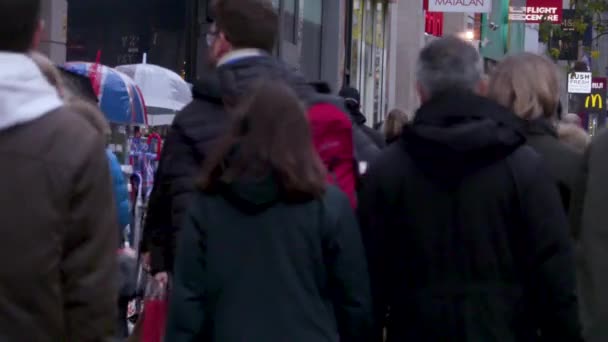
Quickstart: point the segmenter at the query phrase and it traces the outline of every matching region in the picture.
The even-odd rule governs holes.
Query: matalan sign
[[[432,12],[450,12],[473,13],[486,13],[491,12],[492,4],[492,0],[429,0],[428,6],[428,10]]]
[[[569,75],[568,82],[568,93],[575,94],[590,94],[592,91],[593,82],[592,79],[592,73],[588,72],[576,72]]]

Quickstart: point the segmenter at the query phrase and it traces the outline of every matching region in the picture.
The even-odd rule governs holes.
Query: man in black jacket
[[[278,36],[278,15],[268,3],[256,0],[222,0],[216,2],[214,8],[216,23],[206,37],[210,47],[210,59],[216,69],[194,85],[194,101],[176,116],[164,148],[150,200],[147,220],[144,229],[143,251],[148,253],[152,270],[162,282],[167,280],[167,272],[172,271],[175,248],[175,237],[196,189],[196,178],[213,142],[226,131],[230,108],[261,79],[279,79],[288,84],[305,104],[310,104],[327,95],[321,95],[297,73],[271,56]]]
[[[405,129],[402,139],[386,149],[369,171],[360,200],[360,219],[368,254],[375,303],[376,329],[379,342],[383,326],[387,328],[389,341],[580,341],[573,255],[566,218],[557,190],[539,156],[527,146],[513,114],[480,95],[485,89],[481,59],[474,47],[454,36],[433,41],[421,52],[417,67],[418,89],[423,104],[417,113],[413,124]]]

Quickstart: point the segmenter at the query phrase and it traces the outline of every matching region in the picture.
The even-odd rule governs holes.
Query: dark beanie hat
[[[355,101],[359,106],[360,102],[360,94],[358,90],[352,87],[348,87],[341,88],[343,89],[339,92],[339,96],[347,100]]]

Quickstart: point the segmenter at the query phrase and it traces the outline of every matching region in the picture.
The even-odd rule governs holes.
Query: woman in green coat
[[[278,82],[268,82],[259,86],[241,108],[233,113],[235,118],[234,128],[219,144],[204,166],[201,189],[180,231],[175,268],[175,277],[166,340],[173,342],[199,341],[220,342],[260,341],[269,342],[309,342],[368,341],[371,316],[371,300],[367,267],[359,229],[347,197],[336,188],[327,185],[325,170],[314,148],[305,111],[293,92],[285,85]]]

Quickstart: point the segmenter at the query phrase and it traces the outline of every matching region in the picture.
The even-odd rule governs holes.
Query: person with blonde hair
[[[47,81],[54,87],[58,94],[65,104],[72,108],[77,112],[83,115],[98,132],[105,135],[110,134],[110,128],[105,118],[98,108],[92,104],[85,101],[78,97],[72,90],[67,87],[59,70],[49,58],[38,52],[31,52],[30,57],[38,67]]]
[[[409,121],[407,114],[403,111],[399,109],[392,109],[389,113],[384,124],[383,129],[384,134],[387,145],[392,143],[398,139],[401,135],[403,128]]]
[[[29,55],[47,80],[55,89],[67,107],[84,116],[89,123],[102,135],[110,135],[110,128],[103,114],[96,106],[81,99],[70,89],[66,85],[57,67],[45,56],[37,52],[33,52]],[[121,166],[116,156],[110,149],[106,148],[106,155],[110,168],[115,199],[116,209],[119,227],[119,240],[124,237],[123,231],[131,220],[128,190]],[[118,307],[118,336],[122,338],[127,337],[128,331],[126,318],[127,314],[128,302],[134,293],[135,285],[136,260],[127,253],[119,253],[119,262],[121,274],[120,296]],[[122,245],[124,241],[119,244]]]
[[[497,66],[490,81],[489,97],[513,111],[519,118],[523,119],[523,130],[529,144],[542,156],[559,189],[564,207],[568,213],[572,204],[572,196],[583,160],[581,152],[559,140],[557,115],[560,104],[560,80],[557,68],[553,62],[545,57],[529,53],[523,53],[506,58]]]

